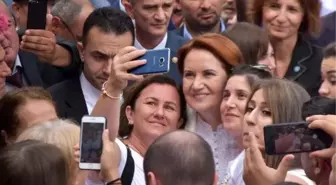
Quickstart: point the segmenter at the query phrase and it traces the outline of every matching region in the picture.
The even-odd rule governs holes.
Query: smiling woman
[[[253,90],[251,97],[248,101],[243,120],[242,129],[243,136],[242,134],[243,148],[247,149],[251,147],[251,141],[249,137],[249,133],[253,133],[256,138],[258,147],[261,152],[264,153],[265,143],[264,142],[264,133],[263,129],[265,125],[297,122],[302,120],[301,115],[301,107],[310,98],[307,92],[299,85],[290,81],[279,79],[270,79],[268,80],[263,80],[258,88]],[[243,179],[244,161],[246,153],[244,150],[236,159],[230,162],[230,170],[226,178],[227,182],[226,185],[244,185],[250,183],[245,183]],[[264,159],[267,166],[271,168],[277,169],[282,157],[283,156],[269,156],[264,154]],[[295,164],[295,168],[299,166],[299,164]],[[302,185],[302,180],[298,182]],[[290,178],[291,176],[286,175]]]
[[[307,41],[304,36],[305,34],[316,35],[319,33],[320,25],[320,0],[255,0],[250,2],[247,14],[250,22],[263,26],[268,34],[275,53],[276,69],[276,74],[281,78],[289,79],[297,82],[305,88],[310,95],[314,96],[318,95],[318,91],[321,80],[320,69],[322,58],[322,53],[320,48]]]
[[[195,132],[201,136],[209,143],[212,148],[214,156],[216,160],[216,171],[221,181],[226,172],[228,162],[234,158],[240,151],[234,139],[232,139],[221,123],[220,106],[223,94],[223,90],[232,67],[243,62],[243,58],[239,49],[233,42],[226,37],[219,34],[208,33],[191,40],[180,49],[178,55],[178,67],[183,79],[183,92],[190,110],[189,120],[186,126],[187,130]]]

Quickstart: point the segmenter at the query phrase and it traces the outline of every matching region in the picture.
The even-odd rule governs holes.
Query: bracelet
[[[105,86],[106,86],[107,81],[103,83],[102,88],[102,94],[112,99],[120,100],[122,97],[122,95],[121,95],[118,97],[112,96],[109,94],[108,93],[106,90]]]
[[[121,181],[121,179],[119,178],[116,179],[107,183],[106,185],[111,185],[115,184],[119,181]],[[122,182],[118,183],[118,184],[122,184],[120,183]]]

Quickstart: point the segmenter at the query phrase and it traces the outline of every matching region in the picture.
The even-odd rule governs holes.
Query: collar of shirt
[[[80,77],[80,82],[82,90],[87,107],[89,115],[91,112],[93,108],[97,102],[101,93],[101,91],[94,87],[87,79],[83,73],[82,73]]]
[[[183,25],[183,37],[187,39],[192,39],[192,35],[190,33],[187,29],[185,25]],[[220,28],[221,32],[225,31],[225,24],[223,19],[220,19]]]
[[[14,65],[12,72],[12,75],[16,73],[18,71],[18,67],[22,68],[22,66],[19,55],[17,55]]]
[[[152,49],[154,50],[158,49],[162,49],[166,48],[168,34],[166,33],[163,39],[157,46]],[[148,48],[144,48],[137,39],[135,39],[134,46],[135,47],[138,49],[146,49]]]
[[[125,8],[122,2],[122,0],[119,0],[119,4],[120,10],[124,11],[125,12],[126,12]]]

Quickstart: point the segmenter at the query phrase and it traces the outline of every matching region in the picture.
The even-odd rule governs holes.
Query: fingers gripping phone
[[[152,50],[148,50],[144,55],[137,59],[139,60],[143,60],[144,58],[147,62],[143,65],[135,68],[129,71],[129,72],[137,75],[150,74],[161,73],[165,73],[169,72],[170,64],[170,49],[168,48],[164,48],[166,49]]]
[[[325,149],[330,147],[333,141],[332,137],[330,136],[322,130],[318,129],[312,129],[308,128],[309,123],[305,122],[298,122],[294,123],[286,123],[269,125],[264,127],[265,148],[267,155],[275,155],[295,153],[310,152]]]
[[[27,29],[40,29],[44,30],[46,26],[46,18],[47,12],[48,0],[29,0],[28,5],[28,14],[27,25]]]
[[[103,143],[102,142],[102,135],[104,130],[106,126],[106,120],[104,117],[100,117],[84,116],[82,119],[81,126],[80,149],[80,159],[79,168],[85,170],[100,170],[101,166],[100,163],[100,159],[102,152]]]

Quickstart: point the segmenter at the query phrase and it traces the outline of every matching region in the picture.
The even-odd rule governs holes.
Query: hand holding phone
[[[46,24],[47,20],[46,21],[47,12],[48,0],[29,0],[28,5],[28,12],[27,25],[27,29],[40,29],[44,30],[46,28]]]
[[[84,116],[82,119],[81,127],[80,148],[80,159],[79,168],[83,170],[100,170],[101,167],[100,160],[102,152],[103,143],[102,139],[102,135],[105,129],[106,125],[106,120],[104,117],[100,117]]]
[[[144,55],[139,58],[139,60],[144,60],[148,61],[144,65],[131,69],[129,72],[133,74],[140,75],[148,74],[165,73],[169,72],[170,66],[170,51],[169,47],[164,49],[152,50],[147,50],[147,51]]]
[[[113,58],[113,61],[111,66],[111,70],[108,81],[107,81],[106,85],[109,89],[113,89],[113,92],[108,92],[112,95],[115,96],[119,96],[121,91],[127,86],[128,81],[133,81],[142,80],[144,76],[131,74],[128,71],[134,68],[144,65],[147,61],[143,60],[136,59],[142,56],[146,53],[146,50],[139,50],[132,46],[127,46],[119,51]]]
[[[288,123],[274,124],[266,126],[264,128],[265,150],[268,155],[279,155],[293,153],[310,152],[325,149],[330,147],[333,141],[332,137],[323,131],[319,129],[310,129],[307,122],[297,122],[295,123]]]

